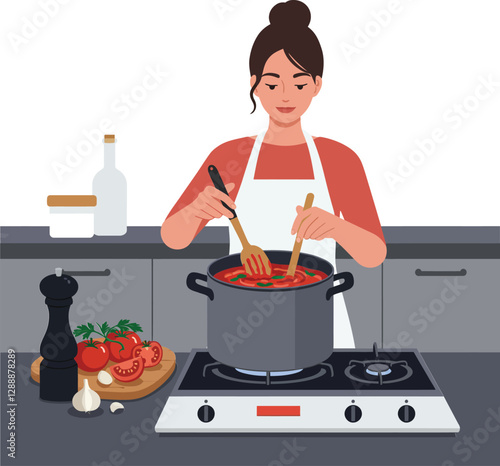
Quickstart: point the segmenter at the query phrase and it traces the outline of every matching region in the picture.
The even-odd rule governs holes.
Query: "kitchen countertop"
[[[205,228],[200,232],[189,246],[181,250],[171,249],[164,244],[161,238],[160,227],[151,226],[129,227],[126,234],[122,236],[95,236],[91,238],[51,238],[49,234],[49,227],[36,226],[32,227],[0,227],[0,257],[4,259],[26,259],[30,258],[39,259],[48,258],[52,259],[65,258],[116,258],[120,259],[139,258],[177,258],[190,259],[217,258],[229,254],[229,232],[227,227],[213,227]]]
[[[420,465],[498,465],[500,461],[500,353],[422,353],[426,362],[441,388],[461,427],[461,431],[455,435],[406,435],[270,434],[157,435],[154,431],[154,426],[164,404],[187,358],[188,353],[177,353],[178,366],[172,378],[162,387],[148,397],[135,401],[123,402],[125,409],[121,414],[112,415],[109,411],[110,401],[103,401],[97,416],[87,415],[75,416],[70,403],[51,403],[38,400],[38,387],[29,377],[29,368],[32,360],[37,356],[30,353],[17,353],[17,417],[16,422],[17,454],[15,460],[7,457],[5,441],[8,437],[6,411],[6,383],[2,383],[2,448],[1,465],[90,465],[94,466],[127,465],[273,465],[287,464],[300,465]],[[2,368],[6,368],[6,354],[2,352]]]
[[[161,239],[159,226],[128,227],[128,231],[124,236],[116,237],[66,238],[50,238],[49,228],[45,226],[23,227],[0,227],[0,257],[5,259],[80,258],[187,258],[217,258],[229,254],[229,227],[221,226],[205,227],[187,248],[180,250],[174,250],[167,247]],[[406,227],[393,226],[382,227],[388,248],[387,259],[414,258],[466,258],[487,259],[500,258],[500,227],[438,227],[416,226]],[[349,254],[341,247],[337,245],[337,258],[350,258]]]

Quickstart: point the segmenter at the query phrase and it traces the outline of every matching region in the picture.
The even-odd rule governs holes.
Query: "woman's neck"
[[[300,118],[292,122],[286,123],[280,122],[270,117],[269,126],[264,138],[263,142],[266,143],[285,146],[302,144],[306,142],[301,126],[301,122]]]

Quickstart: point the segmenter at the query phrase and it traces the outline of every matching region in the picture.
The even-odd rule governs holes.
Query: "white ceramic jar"
[[[50,236],[54,238],[91,238],[94,234],[94,209],[97,203],[97,196],[89,195],[52,195],[47,197],[47,204],[50,208]]]

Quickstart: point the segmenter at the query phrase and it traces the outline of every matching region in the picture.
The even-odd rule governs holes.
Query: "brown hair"
[[[254,42],[250,55],[250,76],[256,75],[257,79],[250,92],[250,97],[254,106],[252,113],[256,110],[256,104],[253,93],[260,82],[264,66],[269,57],[279,50],[283,50],[290,62],[299,69],[312,75],[315,81],[317,76],[322,76],[324,63],[322,50],[319,41],[313,31],[308,27],[311,19],[310,9],[302,2],[298,0],[291,0],[276,4],[271,10],[269,16],[270,24],[261,31]]]

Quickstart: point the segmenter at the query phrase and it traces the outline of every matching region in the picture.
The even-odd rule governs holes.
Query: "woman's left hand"
[[[298,215],[296,217],[292,227],[291,234],[293,235],[297,232],[297,243],[303,239],[309,239],[320,240],[334,237],[333,233],[338,224],[341,219],[333,214],[321,209],[317,207],[312,207],[304,211],[302,206],[297,206],[296,210]]]

